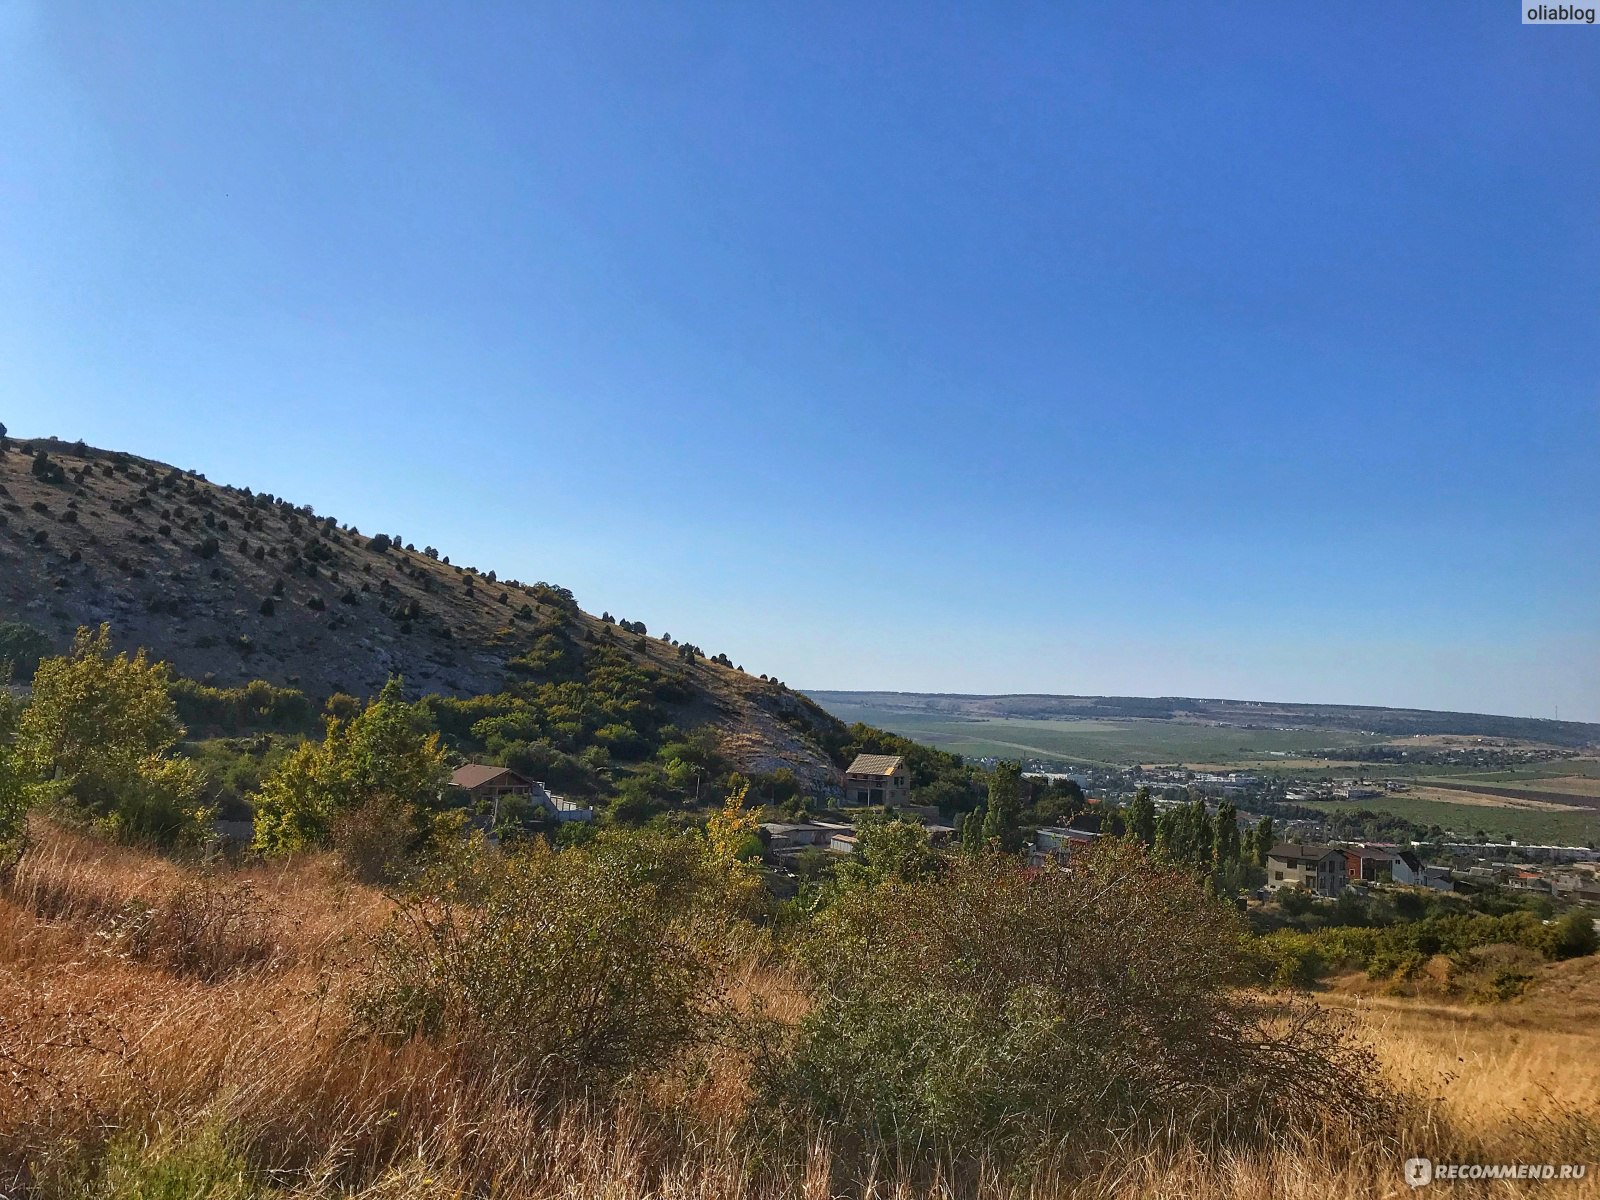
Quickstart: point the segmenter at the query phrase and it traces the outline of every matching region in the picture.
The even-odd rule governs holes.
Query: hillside
[[[137,456],[48,439],[11,440],[0,454],[0,621],[24,621],[66,647],[76,627],[109,622],[119,646],[144,646],[185,676],[227,687],[258,679],[302,689],[318,702],[334,693],[371,694],[397,672],[411,692],[465,696],[497,692],[508,681],[578,675],[596,648],[607,645],[676,682],[671,718],[686,728],[710,723],[724,732],[727,751],[743,769],[766,772],[786,765],[807,782],[826,778],[832,769],[815,736],[838,725],[808,700],[778,683],[696,654],[660,638],[581,611],[565,588],[505,579],[376,530],[362,531],[284,499],[210,481],[200,475]]]

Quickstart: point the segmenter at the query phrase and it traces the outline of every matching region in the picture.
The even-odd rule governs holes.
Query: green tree
[[[1231,801],[1223,800],[1214,816],[1213,843],[1213,857],[1216,864],[1221,867],[1231,866],[1239,862],[1241,854],[1241,839],[1239,830],[1237,809]]]
[[[1174,805],[1162,811],[1156,819],[1154,846],[1159,855],[1173,862],[1186,861],[1190,853],[1186,806]]]
[[[26,683],[31,680],[40,660],[50,651],[50,639],[43,631],[22,622],[2,622],[0,626],[0,678],[7,676],[17,682]]]
[[[858,821],[855,852],[837,866],[836,875],[842,886],[869,886],[891,880],[904,882],[922,879],[938,869],[940,858],[933,850],[926,831],[919,822],[905,818],[874,815]]]
[[[1187,816],[1188,836],[1190,848],[1190,861],[1197,867],[1208,868],[1214,859],[1213,828],[1203,795],[1196,793],[1192,799]]]
[[[705,830],[709,853],[713,862],[726,869],[738,869],[748,865],[751,845],[753,841],[759,857],[759,814],[747,808],[748,783],[744,782],[731,789],[724,801],[722,809],[708,818]]]
[[[401,681],[393,677],[360,714],[347,721],[329,716],[323,742],[302,744],[267,777],[252,798],[256,814],[256,847],[268,853],[279,853],[335,844],[342,819],[356,820],[358,810],[389,814],[404,828],[402,853],[416,853],[432,837],[449,773],[439,739],[424,706],[404,702]]]
[[[1015,851],[1020,843],[1018,827],[1021,763],[1012,761],[1000,761],[989,779],[989,797],[983,825],[984,841],[998,843],[1002,850]]]
[[[1552,944],[1553,957],[1570,958],[1594,954],[1600,947],[1600,936],[1596,932],[1593,921],[1586,912],[1574,909],[1565,914],[1555,923]]]
[[[135,656],[112,652],[109,626],[103,624],[95,632],[81,627],[68,656],[42,659],[34,676],[32,700],[20,718],[17,735],[18,754],[26,771],[41,782],[40,793],[72,804],[116,836],[170,841],[202,832],[211,815],[199,799],[203,780],[191,763],[170,756],[183,733],[170,692],[166,664],[149,662],[141,649]]]
[[[1128,836],[1135,838],[1147,847],[1154,847],[1156,839],[1156,812],[1149,787],[1140,786],[1137,790],[1128,811]]]
[[[1255,848],[1255,864],[1259,867],[1265,868],[1267,858],[1274,843],[1273,822],[1271,816],[1264,816],[1258,822],[1256,827]]]
[[[980,803],[965,816],[962,826],[962,850],[966,855],[975,856],[980,855],[984,847],[984,827],[985,815],[983,805]]]

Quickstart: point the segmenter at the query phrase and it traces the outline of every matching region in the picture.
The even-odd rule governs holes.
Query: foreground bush
[[[478,852],[461,870],[436,874],[408,900],[377,944],[377,952],[358,1009],[367,1027],[390,1036],[448,1038],[536,1091],[605,1090],[640,1067],[654,1066],[707,1031],[717,996],[711,931],[702,925],[716,896],[700,844],[692,839],[632,835],[602,837],[585,847],[553,852],[541,841],[511,852]]]
[[[1095,1143],[1120,1130],[1176,1131],[1208,1141],[1264,1133],[1301,1121],[1375,1121],[1384,1108],[1370,1089],[1370,1065],[1313,1014],[1261,1009],[1231,989],[1241,967],[1238,918],[1204,896],[1190,874],[1156,867],[1138,850],[1116,843],[1074,861],[1071,871],[1032,872],[1001,855],[960,860],[941,876],[851,892],[819,919],[804,952],[816,1004],[764,1075],[768,1100],[894,1147],[899,1152],[999,1153],[1014,1161],[1038,1159],[1077,1135]]]

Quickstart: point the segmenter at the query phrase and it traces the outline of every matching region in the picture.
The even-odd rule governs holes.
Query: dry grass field
[[[389,903],[381,894],[346,881],[326,858],[206,872],[46,828],[5,886],[0,912],[0,1192],[12,1197],[137,1197],[150,1200],[359,1197],[366,1200],[466,1197],[701,1200],[722,1197],[1067,1197],[1332,1198],[1406,1195],[1399,1164],[1409,1153],[1462,1161],[1600,1162],[1600,963],[1560,963],[1523,1002],[1483,1010],[1428,1006],[1341,986],[1325,996],[1375,1047],[1394,1088],[1414,1095],[1393,1131],[1359,1144],[1335,1128],[1304,1130],[1296,1143],[1209,1154],[1128,1139],[1061,1158],[1072,1165],[1022,1182],[1002,1162],[960,1172],[846,1156],[832,1132],[817,1129],[804,1147],[780,1148],[747,1129],[748,1062],[733,1050],[688,1072],[668,1062],[618,1106],[540,1110],[459,1046],[419,1039],[397,1046],[357,1033],[344,1002]],[[805,994],[777,967],[746,961],[731,987],[736,999],[791,1021],[805,1011]],[[1434,1189],[1448,1195],[1600,1195],[1593,1178],[1578,1183],[1450,1184]]]

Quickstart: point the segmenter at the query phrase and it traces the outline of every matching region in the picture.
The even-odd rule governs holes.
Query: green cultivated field
[[[837,703],[829,709],[845,721],[861,721],[966,756],[1034,757],[1086,764],[1124,766],[1140,763],[1228,763],[1273,765],[1275,752],[1284,756],[1314,748],[1336,746],[1360,747],[1383,740],[1350,731],[1251,729],[1152,719],[1055,721],[1014,718],[970,719]]]
[[[1600,838],[1600,813],[1593,810],[1572,811],[1519,809],[1486,804],[1455,804],[1398,794],[1368,801],[1349,802],[1345,801],[1318,802],[1307,806],[1348,811],[1364,809],[1392,814],[1425,826],[1434,824],[1470,838],[1482,830],[1493,842],[1511,839],[1530,844],[1561,844],[1594,845]]]

